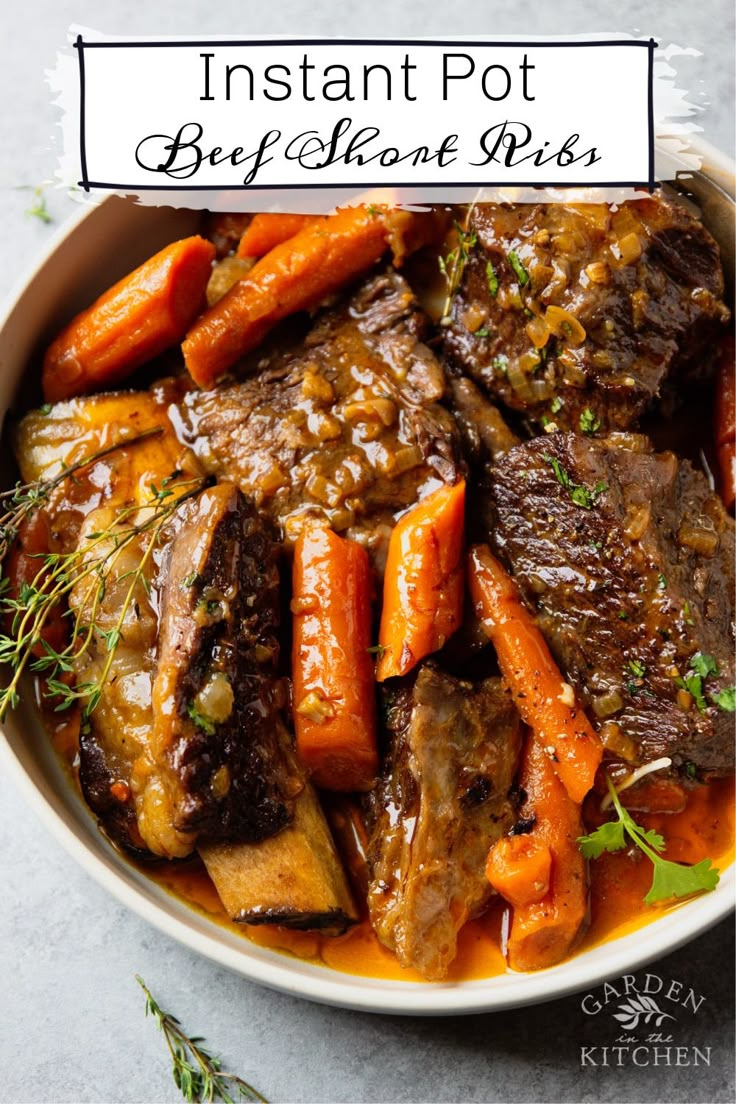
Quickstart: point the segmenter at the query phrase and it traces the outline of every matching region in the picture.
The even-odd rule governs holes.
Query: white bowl
[[[633,970],[692,939],[729,913],[734,899],[735,866],[723,873],[717,890],[687,903],[629,934],[581,953],[559,966],[533,974],[509,973],[487,979],[452,983],[418,983],[365,978],[332,971],[254,944],[190,908],[123,859],[106,841],[54,753],[33,705],[28,703],[7,720],[0,750],[5,767],[50,831],[92,877],[143,918],[192,949],[254,981],[302,997],[339,1006],[386,1013],[455,1014],[501,1009],[553,999]],[[168,242],[192,232],[196,218],[191,212],[141,207],[114,195],[95,208],[84,207],[55,234],[45,255],[11,297],[0,334],[0,412],[9,409],[21,385],[28,388],[29,368],[42,345],[66,320],[119,277]],[[734,169],[717,151],[706,150],[706,175],[733,195]],[[719,233],[729,234],[728,216]]]

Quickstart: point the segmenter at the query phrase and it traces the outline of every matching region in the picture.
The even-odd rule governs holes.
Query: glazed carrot
[[[486,876],[496,891],[515,907],[522,907],[539,901],[549,893],[552,857],[550,849],[547,844],[530,834],[501,837],[489,852],[486,868]]]
[[[515,583],[486,546],[475,546],[470,553],[469,586],[478,617],[494,645],[502,673],[511,688],[521,717],[533,730],[534,739],[551,757],[555,771],[573,801],[580,804],[593,783],[602,755],[601,743],[582,709],[576,704],[572,687],[564,681],[533,618],[523,605]]]
[[[571,799],[557,776],[547,753],[537,740],[528,739],[520,772],[520,784],[527,796],[523,809],[524,818],[534,816],[534,825],[528,837],[541,856],[547,851],[550,857],[548,890],[540,899],[515,903],[506,949],[509,967],[521,971],[536,970],[552,966],[564,959],[580,934],[586,921],[588,891],[585,861],[580,852],[576,839],[584,832],[579,805]],[[493,847],[489,863],[494,867]]]
[[[293,571],[293,702],[297,752],[318,786],[339,791],[366,790],[372,785],[377,769],[375,718],[375,688],[370,650],[371,620],[371,566],[365,549],[325,528],[316,526],[304,530],[295,545]]]
[[[237,250],[237,256],[241,258],[250,257],[262,257],[273,248],[292,237],[306,227],[318,223],[327,224],[326,216],[272,213],[261,213],[255,215],[241,237]]]
[[[390,536],[384,582],[382,612],[379,633],[380,656],[376,677],[380,681],[407,673],[424,657],[440,649],[462,622],[464,575],[463,562],[465,484],[462,480],[452,486],[444,486],[433,492],[400,518]]]
[[[715,432],[721,478],[721,492],[725,507],[731,510],[736,500],[736,359],[733,337],[728,337],[722,344],[719,359],[716,380]]]
[[[245,354],[256,347],[273,326],[292,313],[315,308],[324,298],[372,267],[381,257],[395,237],[411,233],[422,217],[399,211],[383,212],[363,206],[339,211],[324,222],[307,225],[293,237],[275,247],[252,268],[249,274],[198,319],[182,344],[185,364],[196,383],[208,388]]]
[[[214,245],[194,235],[167,246],[113,286],[68,324],[47,349],[43,367],[43,389],[46,400],[52,402],[112,386],[136,369],[180,340],[202,305],[215,251]]]

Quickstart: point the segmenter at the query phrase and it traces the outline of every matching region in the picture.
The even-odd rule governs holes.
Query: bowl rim
[[[415,1015],[452,1015],[482,1013],[550,1001],[593,987],[606,979],[635,970],[685,944],[731,913],[736,895],[736,863],[724,871],[716,891],[684,903],[642,927],[581,952],[557,966],[531,974],[508,972],[484,979],[449,982],[390,981],[336,971],[327,966],[314,966],[282,952],[266,953],[243,937],[242,945],[217,937],[218,926],[211,921],[212,932],[179,916],[162,893],[157,901],[124,876],[120,865],[127,861],[112,850],[106,862],[71,825],[32,779],[1,726],[0,761],[39,820],[83,870],[116,899],[155,928],[208,959],[266,987],[323,1004],[373,1013]],[[83,205],[67,218],[13,286],[0,309],[0,335],[48,260],[99,205]],[[703,140],[692,143],[703,156],[703,174],[722,186],[735,178],[736,163]],[[103,198],[102,205],[116,197]]]

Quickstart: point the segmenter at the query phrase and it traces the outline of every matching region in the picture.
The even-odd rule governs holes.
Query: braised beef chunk
[[[179,526],[170,546],[162,597],[157,668],[153,686],[153,726],[149,748],[151,767],[140,798],[139,821],[146,824],[149,843],[154,819],[183,833],[195,833],[198,843],[259,841],[276,833],[292,820],[294,797],[303,786],[280,715],[277,671],[278,584],[277,549],[250,501],[232,486],[222,484],[202,492],[195,501],[182,508]]]
[[[453,297],[450,323],[443,331],[445,355],[491,394],[536,422],[552,421],[560,428],[580,429],[580,416],[585,410],[605,428],[626,429],[658,395],[667,376],[674,373],[707,370],[709,352],[729,315],[722,301],[723,281],[718,246],[702,225],[682,207],[661,198],[645,198],[612,209],[606,205],[478,205],[473,209],[465,239],[469,254],[457,294]]]
[[[375,817],[369,848],[372,876],[368,898],[371,922],[381,942],[394,951],[402,964],[416,968],[428,979],[443,978],[456,954],[458,932],[467,919],[480,912],[493,892],[484,874],[489,845],[512,825],[516,814],[509,797],[520,745],[520,721],[498,678],[488,679],[476,686],[444,674],[428,663],[422,666],[412,686],[397,691],[387,714],[392,741],[384,773],[374,798]]]
[[[501,458],[491,470],[490,493],[494,515],[490,536],[498,553],[507,562],[565,674],[582,696],[608,750],[636,764],[667,756],[683,771],[723,774],[733,769],[733,716],[717,698],[734,683],[733,642],[734,525],[702,474],[670,452],[655,454],[645,436],[616,434],[598,440],[572,434],[555,433],[518,446]]]
[[[429,326],[405,280],[391,270],[368,280],[340,305],[321,314],[304,342],[261,363],[257,376],[231,386],[189,394],[180,411],[186,435],[208,471],[235,482],[280,524],[287,540],[294,540],[308,514],[326,516],[334,529],[370,545],[383,545],[396,512],[410,506],[429,485],[456,478],[455,429],[451,416],[438,404],[445,391],[444,371],[423,341]]]
[[[517,444],[519,440],[506,423],[498,408],[490,402],[471,380],[465,377],[450,378],[450,405],[460,431],[464,452],[469,464],[475,467],[499,456]]]

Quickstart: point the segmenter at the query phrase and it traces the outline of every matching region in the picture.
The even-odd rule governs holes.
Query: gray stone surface
[[[2,893],[0,897],[0,1067],[0,1100],[10,1102],[173,1101],[179,1098],[169,1076],[163,1044],[144,1015],[133,973],[141,972],[164,1003],[209,1039],[231,1065],[275,1101],[733,1101],[733,924],[727,921],[652,969],[707,996],[697,1015],[678,1010],[676,1043],[710,1049],[710,1066],[580,1068],[580,1046],[610,1046],[616,1037],[611,1016],[585,1017],[576,997],[533,1009],[455,1020],[394,1018],[324,1008],[258,988],[183,949],[122,908],[83,873],[44,830],[8,780],[0,777]],[[51,228],[23,215],[30,197],[20,186],[34,186],[51,175],[54,114],[42,76],[72,21],[113,33],[274,33],[339,35],[557,33],[636,30],[703,51],[705,57],[683,69],[683,81],[709,103],[700,119],[710,140],[733,154],[733,14],[728,0],[696,4],[670,0],[539,4],[458,0],[446,5],[404,7],[381,0],[314,4],[293,0],[267,5],[247,0],[204,5],[191,0],[115,3],[104,0],[37,0],[31,5],[3,5],[0,17],[2,111],[0,122],[3,263],[0,272],[0,293],[6,293],[21,269],[44,249]],[[73,208],[65,194],[47,193],[48,206],[57,225]]]

